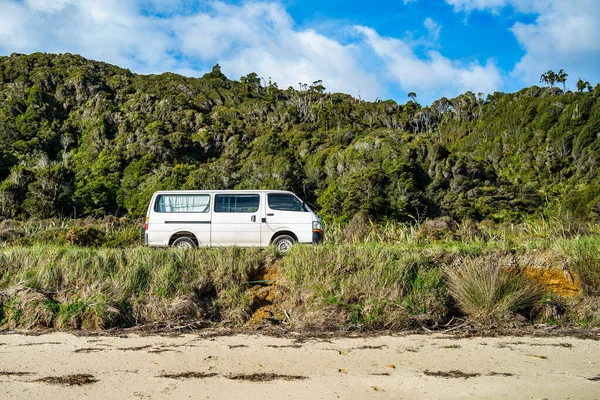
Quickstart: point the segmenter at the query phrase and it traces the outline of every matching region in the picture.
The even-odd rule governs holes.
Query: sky
[[[391,99],[404,104],[409,92],[415,92],[420,103],[426,105],[442,97],[452,98],[469,90],[475,93],[511,92],[539,83],[540,77],[545,71],[563,69],[568,73],[567,88],[574,90],[578,79],[582,78],[595,85],[600,78],[600,0],[428,0],[348,1],[300,0],[259,1],[136,0],[0,0],[0,55],[35,52],[80,54],[84,57],[117,65],[142,74],[172,72],[199,78],[218,62],[226,76],[236,80],[252,72],[265,79],[274,81],[281,88],[322,80],[327,92],[342,92],[366,100]]]

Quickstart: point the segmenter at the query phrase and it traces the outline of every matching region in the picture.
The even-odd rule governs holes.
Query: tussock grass
[[[449,292],[463,312],[472,318],[479,319],[501,319],[528,308],[532,308],[541,299],[543,292],[540,286],[512,272],[490,259],[486,261],[479,261],[467,260],[454,267],[445,267],[445,273],[448,279],[448,286]]]
[[[574,270],[581,281],[586,294],[593,296],[600,296],[600,236],[587,236],[582,237],[577,240],[558,240],[553,246],[559,253],[563,253],[570,259]]]
[[[440,270],[434,264],[430,258],[418,253],[407,253],[398,248],[377,246],[338,246],[326,245],[315,247],[297,247],[281,261],[283,273],[291,289],[290,298],[292,302],[291,306],[300,310],[302,323],[312,326],[347,325],[347,323],[374,328],[404,328],[415,325],[434,324],[444,319],[447,309],[445,305],[444,284]]]

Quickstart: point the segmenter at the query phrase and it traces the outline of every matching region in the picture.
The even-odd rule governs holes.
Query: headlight
[[[313,231],[322,231],[322,225],[320,221],[313,221]]]

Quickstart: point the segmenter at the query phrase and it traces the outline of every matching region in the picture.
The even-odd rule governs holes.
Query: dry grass
[[[298,247],[281,261],[283,281],[290,289],[284,306],[294,311],[291,319],[303,326],[315,328],[330,328],[335,326],[352,324],[357,327],[396,329],[408,328],[412,326],[433,325],[446,317],[447,309],[445,305],[444,284],[440,269],[433,264],[431,259],[420,252],[405,253],[401,248],[372,245],[356,246],[340,246],[325,245],[316,247]]]
[[[539,285],[535,284],[499,265],[495,260],[491,258],[487,260],[466,260],[454,267],[445,267],[445,273],[448,279],[449,292],[463,312],[472,318],[478,319],[485,318],[502,319],[515,313],[534,306],[542,297],[543,291]]]
[[[246,285],[268,267],[280,271],[274,290],[266,290],[270,295],[267,303],[274,316],[268,322],[298,329],[352,329],[369,330],[388,329],[441,328],[457,314],[451,296],[466,315],[499,317],[525,311],[535,303],[534,315],[526,315],[533,321],[554,324],[576,323],[588,327],[600,325],[600,308],[596,298],[600,284],[600,228],[595,225],[569,225],[556,220],[523,223],[518,225],[498,225],[489,221],[454,224],[447,220],[409,225],[388,222],[381,225],[357,216],[348,226],[334,225],[326,227],[326,243],[319,246],[296,246],[284,258],[271,248],[265,250],[230,248],[199,249],[192,251],[138,247],[116,248],[97,248],[70,246],[0,246],[0,326],[10,329],[46,327],[62,329],[98,330],[139,325],[193,329],[215,325],[239,326],[247,322],[262,304],[262,297]],[[507,259],[506,254],[539,254],[543,251],[558,253],[576,269],[576,278],[583,280],[585,294],[575,303],[549,297],[539,302],[539,291],[521,279],[494,265],[494,259]],[[109,218],[105,221],[1,222],[0,229],[20,229],[26,237],[40,238],[47,232],[65,231],[89,222],[97,225],[106,237],[116,238],[120,233],[132,231],[135,223]],[[22,244],[41,243],[27,239]]]
[[[56,327],[63,329],[77,329],[94,330],[137,324],[172,321],[178,325],[200,320],[215,321],[229,319],[237,323],[243,323],[251,313],[245,293],[245,283],[250,275],[277,257],[274,250],[265,251],[258,249],[203,249],[196,251],[142,248],[122,249],[106,249],[51,247],[13,247],[0,250],[0,321],[10,328]]]

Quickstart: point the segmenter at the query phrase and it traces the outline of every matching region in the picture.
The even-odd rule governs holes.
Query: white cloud
[[[181,43],[182,50],[189,56],[205,60],[218,59],[226,75],[237,77],[253,72],[265,78],[271,78],[282,87],[295,86],[300,82],[309,84],[321,78],[328,91],[340,91],[356,95],[360,92],[365,98],[374,99],[382,93],[382,88],[373,75],[360,68],[356,61],[353,45],[343,45],[312,30],[295,30],[291,19],[281,5],[273,3],[247,3],[242,6],[236,6],[217,4],[214,13],[198,15],[180,20],[175,31]]]
[[[0,2],[0,26],[5,26],[5,30],[0,30],[0,53],[45,51],[49,52],[65,52],[78,53],[91,58],[109,62],[141,72],[156,72],[172,68],[176,64],[168,52],[174,45],[173,40],[162,30],[161,21],[154,19],[140,17],[134,2],[123,2],[116,0],[95,1],[91,0],[73,1],[64,0],[60,1],[29,0],[23,3],[5,0]],[[18,23],[12,23],[14,18],[18,19]]]
[[[546,71],[563,69],[570,74],[571,87],[579,76],[592,80],[598,78],[600,67],[600,1],[594,0],[445,0],[448,4],[453,5],[456,11],[488,10],[496,13],[500,8],[510,6],[519,12],[537,14],[537,19],[532,23],[516,22],[510,29],[526,53],[514,68],[512,75],[520,79],[526,84],[537,83],[541,74]]]
[[[90,58],[109,62],[143,73],[157,73],[167,71],[183,72],[199,76],[217,61],[221,64],[227,76],[236,79],[253,71],[266,78],[270,77],[282,87],[295,86],[300,82],[307,83],[322,79],[328,91],[341,91],[373,100],[384,91],[374,76],[360,67],[355,47],[351,44],[344,45],[315,31],[294,29],[292,18],[280,4],[251,2],[238,6],[215,2],[196,12],[185,12],[185,0],[178,0],[174,6],[177,12],[169,14],[172,10],[164,0],[129,1],[109,0],[26,0],[22,2],[0,0],[0,53],[45,51],[78,53]],[[155,15],[141,12],[142,7],[146,12],[148,6]]]
[[[429,17],[423,23],[429,34],[416,40],[382,37],[372,28],[360,26],[350,28],[356,35],[350,43],[342,43],[315,30],[299,29],[281,3],[250,2],[234,5],[219,2],[201,3],[189,0],[0,0],[0,54],[41,51],[78,53],[90,58],[105,61],[143,73],[177,72],[194,76],[203,75],[216,61],[222,66],[225,74],[234,79],[252,72],[276,82],[283,88],[321,79],[328,91],[341,91],[370,100],[403,90],[418,92],[420,101],[426,103],[442,96],[451,97],[466,91],[491,92],[502,88],[502,78],[493,61],[465,64],[456,62],[442,55],[436,48],[439,44],[441,25]],[[447,0],[464,11],[476,4],[490,8],[494,1]],[[514,26],[516,30],[529,28]],[[424,57],[416,50],[425,51]],[[505,3],[512,0],[495,0]]]
[[[407,43],[399,39],[382,37],[373,29],[361,26],[355,26],[356,31],[363,35],[367,43],[385,64],[389,77],[405,91],[417,91],[420,99],[424,98],[429,101],[441,96],[452,97],[468,90],[488,93],[498,90],[502,84],[500,73],[492,61],[488,61],[485,66],[475,63],[460,65],[432,50],[427,52],[427,58],[423,59],[419,58]]]
[[[430,18],[426,18],[424,22],[424,25],[428,31],[429,35],[429,39],[433,41],[433,42],[437,42],[439,39],[441,30],[441,26],[433,20]]]
[[[473,10],[483,11],[484,10],[489,10],[493,12],[499,11],[500,9],[509,5],[513,7],[520,12],[534,12],[548,6],[549,0],[446,0],[446,3],[453,5],[456,12],[463,11],[469,12]]]

